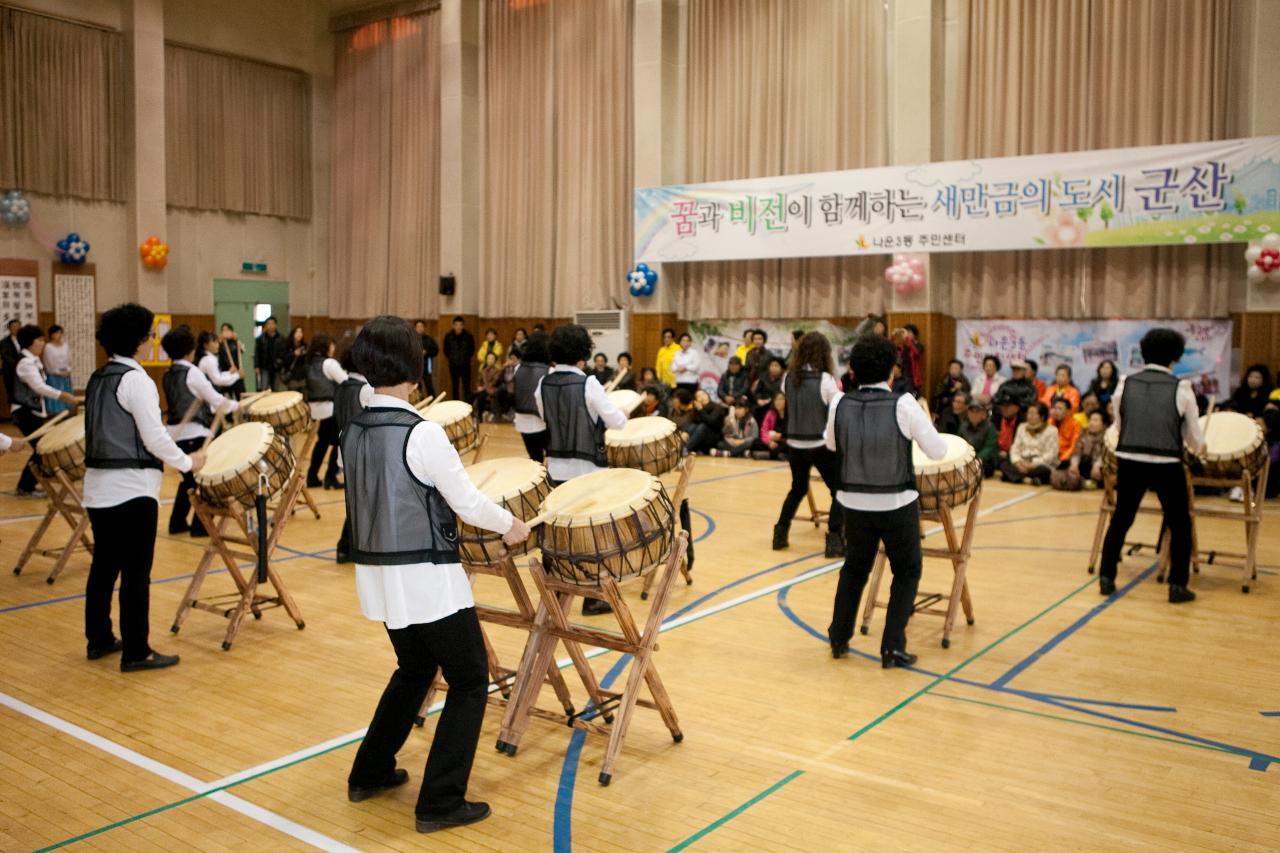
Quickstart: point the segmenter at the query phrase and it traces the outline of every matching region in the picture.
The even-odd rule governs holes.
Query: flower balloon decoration
[[[8,190],[0,199],[0,220],[8,227],[17,228],[27,224],[30,220],[31,214],[30,202],[25,197],[21,190]]]
[[[920,290],[924,287],[926,280],[923,260],[918,256],[903,254],[894,254],[893,262],[885,271],[885,279],[893,285],[896,292],[906,294]]]
[[[72,232],[57,242],[56,247],[61,263],[69,265],[84,265],[91,245],[76,232]]]
[[[652,270],[644,263],[638,263],[635,268],[627,274],[626,278],[631,296],[648,296],[653,295],[658,278],[656,271]]]
[[[1247,271],[1248,280],[1252,282],[1268,281],[1273,282],[1280,282],[1280,235],[1273,232],[1267,234],[1259,241],[1252,243],[1245,253],[1245,257],[1249,265]]]
[[[147,269],[158,271],[164,269],[167,263],[167,256],[169,252],[169,246],[153,235],[147,238],[139,247],[140,256],[143,264]]]

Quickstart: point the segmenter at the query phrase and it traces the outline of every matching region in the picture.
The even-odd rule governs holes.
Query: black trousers
[[[188,490],[194,489],[196,485],[193,474],[189,471],[182,474],[182,479],[175,496],[169,521],[169,533],[180,532],[188,528],[188,516],[191,512],[191,504]],[[200,449],[204,442],[204,438],[195,438],[177,442],[178,447],[185,453],[190,454]],[[197,514],[191,520],[189,528],[198,533],[203,533],[205,529]]]
[[[1099,572],[1101,577],[1114,579],[1125,539],[1134,521],[1141,501],[1148,489],[1155,490],[1163,512],[1163,524],[1171,531],[1170,564],[1167,582],[1172,585],[1186,586],[1189,579],[1191,547],[1190,517],[1184,466],[1180,463],[1148,463],[1119,458],[1117,464],[1116,509],[1111,519],[1103,544]]]
[[[113,589],[118,578],[120,583],[119,615],[122,644],[122,662],[142,661],[152,653],[149,644],[149,590],[158,518],[158,502],[148,497],[140,497],[112,507],[87,509],[95,544],[86,589],[85,614],[85,636],[90,649],[110,646],[114,640],[110,613]]]
[[[539,463],[545,463],[545,453],[549,442],[548,433],[546,430],[533,433],[520,433],[522,439],[527,453],[532,460]]]
[[[846,643],[852,636],[863,590],[873,567],[879,544],[883,541],[892,574],[890,595],[881,647],[881,654],[906,650],[906,628],[913,611],[922,568],[919,522],[919,501],[894,510],[878,512],[843,508],[846,540],[846,557],[840,573],[828,635],[831,644]]]
[[[1000,466],[1006,480],[1012,482],[1019,482],[1024,478],[1030,478],[1042,484],[1049,482],[1053,469],[1046,465],[1035,466],[1025,473],[1019,471],[1013,462],[1007,459]]]
[[[453,399],[461,401],[468,401],[468,393],[470,374],[470,366],[469,362],[461,365],[449,364],[450,386],[449,392]]]
[[[45,424],[46,419],[24,405],[13,411],[13,417],[23,436],[29,435]],[[29,492],[35,489],[38,483],[28,464],[24,465],[17,486],[18,491]],[[33,449],[29,462],[39,464],[39,454]]]
[[[408,737],[427,691],[438,670],[442,670],[448,690],[429,753],[415,813],[422,817],[449,812],[463,803],[486,707],[488,679],[487,657],[475,608],[463,609],[439,621],[386,630],[396,653],[398,666],[387,684],[350,772],[349,785],[370,787],[385,783],[396,768],[396,754]]]
[[[809,491],[811,470],[816,467],[824,483],[830,492],[832,501],[829,530],[834,533],[842,531],[843,521],[840,505],[835,501],[835,495],[839,488],[839,463],[837,455],[825,447],[802,449],[791,446],[789,450],[788,458],[791,474],[791,487],[784,500],[777,524],[783,527],[789,527],[801,503]]]
[[[329,452],[329,462],[325,478],[327,480],[336,480],[338,472],[338,457],[339,453],[337,424],[333,416],[320,420],[316,443],[313,449],[308,474],[308,482],[316,481],[326,453]]]

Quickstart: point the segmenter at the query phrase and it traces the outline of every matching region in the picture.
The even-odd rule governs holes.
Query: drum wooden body
[[[968,502],[977,495],[983,480],[983,470],[972,446],[962,438],[956,435],[944,434],[940,436],[947,445],[948,451],[942,460],[931,460],[913,443],[913,465],[915,470],[917,489],[920,495],[920,509],[925,512],[937,510],[940,506],[955,507]]]
[[[619,389],[607,393],[606,395],[610,402],[622,412],[629,417],[640,405],[642,401],[641,395],[634,391],[627,389]]]
[[[471,405],[461,401],[445,400],[424,409],[421,413],[424,418],[438,424],[444,429],[451,444],[460,454],[471,448],[478,442],[478,428]]]
[[[304,433],[310,428],[312,420],[309,407],[305,401],[302,394],[296,391],[286,391],[267,394],[253,401],[245,412],[246,420],[270,424],[275,432],[290,436]]]
[[[656,476],[669,472],[678,467],[684,442],[672,421],[657,415],[629,420],[623,428],[606,430],[605,441],[608,464],[611,468],[632,468],[645,471]]]
[[[213,440],[208,446],[206,464],[194,477],[202,497],[211,504],[223,506],[235,501],[247,507],[253,506],[257,492],[260,461],[266,461],[267,491],[268,497],[281,489],[294,468],[293,453],[283,435],[276,433],[270,425],[262,422],[246,422],[232,428]]]
[[[1267,450],[1263,430],[1254,419],[1236,412],[1216,412],[1200,418],[1200,426],[1205,438],[1205,451],[1200,476],[1213,479],[1238,481],[1247,473],[1252,477],[1260,473],[1267,459]]]
[[[660,481],[652,475],[633,469],[610,469],[578,477],[554,489],[543,503],[540,511],[546,519],[538,531],[544,566],[567,582],[597,588],[605,577],[620,581],[644,575],[660,564],[670,550],[674,536],[675,515],[672,503]]]
[[[539,508],[551,490],[544,466],[525,457],[493,459],[471,465],[466,470],[472,481],[486,497],[510,511],[517,518],[525,522],[537,515]],[[505,547],[500,534],[466,524],[458,518],[460,560],[465,564],[491,564],[501,561],[504,550],[511,556],[524,555],[533,545],[532,538],[514,546]]]
[[[86,443],[85,416],[81,414],[66,418],[54,426],[37,441],[41,469],[46,476],[54,477],[59,470],[64,471],[69,479],[73,481],[82,480],[85,474]]]

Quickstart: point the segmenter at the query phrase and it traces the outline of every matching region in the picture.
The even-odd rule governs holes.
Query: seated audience
[[[996,355],[986,355],[983,360],[983,373],[971,387],[971,392],[975,398],[982,402],[990,404],[994,399],[997,392],[1005,380],[999,372],[1001,366],[1001,361]]]
[[[1038,401],[1026,409],[1026,421],[1018,426],[1013,445],[1008,458],[1001,467],[1003,478],[1009,482],[1035,483],[1042,484],[1048,483],[1052,472],[1059,465],[1059,443],[1056,429],[1047,422],[1048,407]]]
[[[1270,371],[1265,364],[1254,364],[1247,368],[1241,383],[1230,400],[1230,409],[1254,418],[1262,417],[1273,389]]]
[[[778,459],[785,458],[786,448],[785,442],[786,426],[786,404],[785,395],[780,391],[775,394],[761,422],[759,436],[753,447],[753,457],[759,459]]]
[[[1081,409],[1081,396],[1079,391],[1072,382],[1072,371],[1069,365],[1060,365],[1056,368],[1054,383],[1046,388],[1037,398],[1051,407],[1055,398],[1063,397],[1067,399],[1073,412]]]
[[[1027,359],[1028,371],[1028,378],[1036,389],[1037,400],[1044,396],[1046,387],[1045,383],[1038,377],[1039,369],[1038,362],[1032,359]]]
[[[593,361],[593,366],[588,375],[594,376],[601,385],[603,386],[613,379],[615,371],[608,366],[608,360],[605,353],[601,352],[595,354]]]
[[[763,425],[765,417],[775,397],[781,392],[784,375],[782,362],[777,359],[772,359],[767,366],[766,372],[757,379],[752,392],[755,403],[754,413],[759,424]]]
[[[939,433],[958,435],[961,426],[967,419],[967,413],[969,401],[969,395],[961,389],[952,395],[945,409],[940,409],[935,419],[935,427]]]
[[[998,461],[1002,463],[1007,460],[1016,436],[1017,427],[1023,422],[1023,411],[1016,401],[1006,400],[999,405],[999,414],[995,425],[997,430],[997,443]]]
[[[1080,410],[1074,413],[1073,417],[1077,420],[1082,430],[1087,428],[1089,415],[1093,412],[1102,410],[1101,404],[1099,398],[1093,391],[1088,391],[1081,399]]]
[[[1114,362],[1110,360],[1104,360],[1097,368],[1096,374],[1089,387],[1089,392],[1096,395],[1101,405],[1105,408],[1110,401],[1116,389],[1120,378]]]
[[[1081,477],[1085,488],[1093,489],[1103,482],[1103,462],[1105,451],[1105,432],[1108,425],[1102,412],[1096,410],[1088,415],[1088,424],[1077,442],[1069,467]]]
[[[1058,432],[1059,446],[1059,468],[1067,468],[1075,451],[1075,446],[1081,434],[1081,429],[1078,422],[1073,418],[1069,401],[1064,397],[1055,397],[1050,410],[1051,415],[1050,422]]]
[[[966,440],[973,448],[983,467],[984,477],[989,477],[993,474],[997,460],[997,431],[989,419],[986,407],[981,402],[971,401],[966,405],[966,417],[960,426],[958,435]]]
[[[722,437],[724,425],[729,409],[722,404],[713,401],[704,389],[698,389],[693,396],[693,416],[688,429],[687,449],[689,453],[708,453],[716,447]]]
[[[852,363],[848,363],[844,371],[839,378],[841,393],[851,393],[857,390],[857,382]]]
[[[957,359],[951,359],[948,365],[948,372],[940,380],[936,388],[932,402],[933,410],[940,413],[944,411],[950,406],[952,397],[959,392],[970,392],[970,382],[963,372],[963,362]]]
[[[717,394],[721,402],[730,407],[734,406],[739,399],[744,399],[750,401],[749,377],[740,358],[737,355],[730,357],[726,371],[721,377],[717,390]]]
[[[710,453],[714,456],[745,457],[749,454],[759,436],[758,427],[751,413],[749,401],[745,399],[738,399],[733,408],[724,421],[722,432],[722,439]]]
[[[624,351],[618,354],[616,359],[617,365],[617,372],[614,378],[616,382],[613,390],[627,390],[638,391],[638,383],[635,371],[632,368],[632,358],[629,352]]]
[[[638,411],[638,416],[666,416],[667,410],[665,398],[660,385],[645,385],[641,391],[642,401]]]
[[[1030,406],[1039,399],[1036,388],[1029,377],[1030,368],[1028,362],[1018,358],[1012,362],[1010,367],[1012,375],[1010,379],[1002,384],[994,397],[993,402],[998,405],[1007,400],[1014,401],[1024,410]]]
[[[492,421],[494,416],[493,410],[496,405],[496,398],[502,379],[503,368],[497,365],[497,357],[494,352],[488,352],[480,369],[475,388],[475,395],[472,401],[475,413],[484,422]]]

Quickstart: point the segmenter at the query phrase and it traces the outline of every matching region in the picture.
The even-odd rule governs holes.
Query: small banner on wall
[[[1187,338],[1186,352],[1174,368],[1175,375],[1189,380],[1198,393],[1223,399],[1229,393],[1232,327],[1231,320],[1061,321],[1042,321],[995,319],[957,319],[956,324],[956,358],[963,362],[966,376],[974,383],[982,373],[982,361],[988,355],[996,355],[1003,364],[1001,372],[1007,379],[1011,360],[1032,359],[1038,363],[1040,378],[1051,383],[1057,366],[1066,364],[1072,367],[1074,384],[1084,393],[1095,375],[1098,365],[1107,360],[1113,361],[1121,375],[1133,372],[1144,365],[1139,344],[1143,335],[1154,326],[1172,327]]]
[[[943,252],[1245,242],[1280,228],[1280,136],[1249,139],[962,161],[636,189],[634,194],[635,260],[647,263],[922,252]]]

